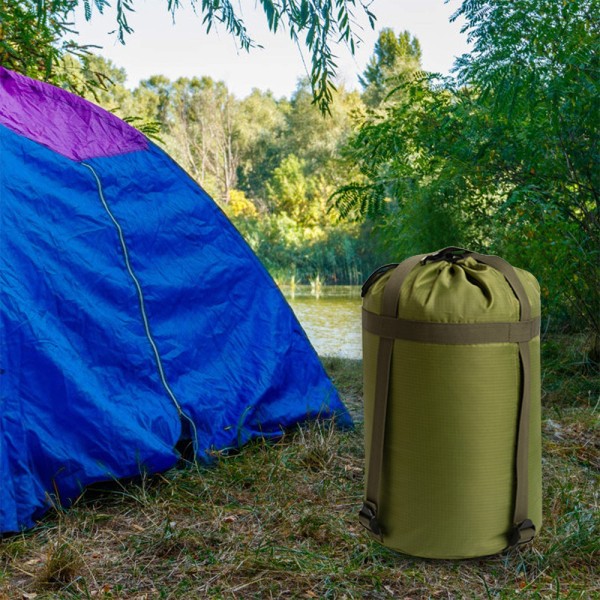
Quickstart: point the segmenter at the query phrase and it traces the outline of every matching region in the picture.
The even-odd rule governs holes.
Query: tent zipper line
[[[125,261],[126,268],[136,288],[140,310],[146,335],[154,354],[159,375],[163,386],[169,397],[176,408],[181,418],[185,418],[190,423],[193,434],[193,442],[196,455],[198,451],[198,436],[196,427],[194,421],[183,410],[175,395],[167,381],[158,349],[151,332],[145,306],[145,302],[141,285],[134,272],[130,261],[129,254],[122,228],[110,208],[104,196],[101,180],[92,166],[84,162],[79,163],[88,168],[92,173],[96,181],[99,197],[104,208],[116,229],[118,234]]]

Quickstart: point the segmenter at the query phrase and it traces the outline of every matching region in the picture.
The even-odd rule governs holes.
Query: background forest
[[[65,37],[74,1],[46,2],[41,13],[36,2],[1,2],[0,60],[5,66],[74,90],[123,117],[153,137],[220,204],[278,282],[360,283],[377,265],[453,244],[500,255],[533,272],[541,283],[547,329],[588,332],[587,357],[593,364],[600,356],[600,170],[598,144],[599,1],[516,0],[511,2],[472,0],[463,3],[453,18],[464,17],[473,51],[458,60],[452,78],[421,71],[419,42],[409,33],[383,28],[368,65],[361,77],[361,92],[329,87],[330,99],[315,94],[315,63],[311,78],[300,82],[291,98],[275,98],[269,91],[255,90],[245,98],[235,98],[223,83],[203,76],[172,81],[158,74],[129,90],[124,70]]]

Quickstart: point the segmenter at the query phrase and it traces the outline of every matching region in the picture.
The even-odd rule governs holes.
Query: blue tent
[[[179,459],[175,446],[180,438],[192,439],[198,458],[208,461],[213,451],[237,447],[257,436],[274,436],[295,423],[321,416],[349,426],[351,420],[294,315],[267,272],[217,205],[163,151],[117,117],[67,92],[0,68],[0,533],[30,528],[54,501],[68,506],[89,483],[168,469]]]

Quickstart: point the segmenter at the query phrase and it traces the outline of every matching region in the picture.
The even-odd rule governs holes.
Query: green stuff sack
[[[433,558],[465,558],[490,555],[532,539],[541,525],[541,428],[540,405],[540,304],[538,283],[530,273],[513,267],[499,257],[483,255],[458,248],[447,248],[431,255],[417,256],[377,270],[363,286],[363,344],[366,466],[366,498],[359,519],[373,537],[389,548],[411,555]]]

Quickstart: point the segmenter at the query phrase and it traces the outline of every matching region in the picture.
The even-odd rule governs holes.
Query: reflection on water
[[[321,356],[335,356],[354,359],[362,358],[361,323],[361,302],[359,286],[323,286],[318,289],[310,286],[295,286],[294,291],[289,287],[282,286],[282,290],[307,334],[317,353]]]

